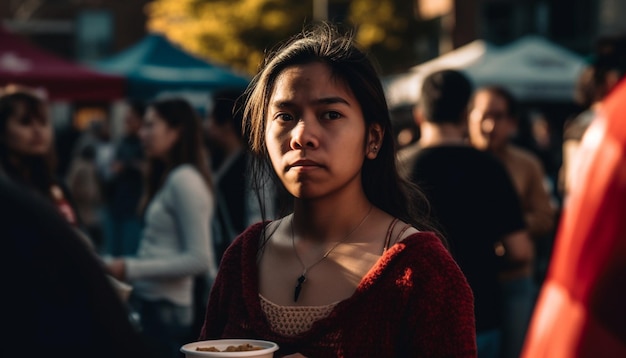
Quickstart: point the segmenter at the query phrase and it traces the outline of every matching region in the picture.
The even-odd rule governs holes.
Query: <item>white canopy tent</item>
[[[485,58],[490,56],[495,51],[495,47],[487,42],[482,40],[476,40],[468,44],[436,58],[413,67],[408,72],[401,74],[384,77],[382,81],[389,106],[394,107],[400,106],[406,104],[413,104],[419,98],[421,81],[429,74],[435,71],[443,69],[455,69],[466,70],[474,66],[481,66]]]
[[[520,101],[537,102],[573,102],[575,85],[585,65],[584,58],[539,36],[528,36],[520,39],[511,44],[506,46],[485,61],[484,67],[472,68],[469,72],[476,85],[499,84],[508,88]]]
[[[434,59],[411,68],[407,73],[384,78],[383,83],[390,108],[416,103],[419,97],[421,82],[428,74],[441,69],[457,69],[467,74],[476,86],[496,84],[506,87],[521,101],[532,102],[573,102],[574,87],[579,75],[584,66],[584,58],[537,36],[528,36],[502,47],[496,47],[480,39]]]

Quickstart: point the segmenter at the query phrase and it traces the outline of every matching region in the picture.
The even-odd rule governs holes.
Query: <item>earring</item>
[[[373,147],[372,145],[372,152],[376,153],[378,150],[378,146],[374,145]]]

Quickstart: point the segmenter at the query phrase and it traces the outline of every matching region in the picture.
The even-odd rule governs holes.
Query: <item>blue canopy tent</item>
[[[127,97],[136,99],[147,100],[157,97],[160,93],[177,92],[192,92],[209,93],[213,91],[224,89],[243,89],[249,84],[249,78],[239,75],[224,67],[217,66],[192,55],[177,47],[167,40],[163,35],[151,33],[138,43],[116,55],[98,62],[93,65],[97,70],[125,76],[127,80]]]

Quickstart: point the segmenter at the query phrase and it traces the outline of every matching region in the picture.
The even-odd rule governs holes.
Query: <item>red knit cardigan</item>
[[[430,233],[415,233],[391,247],[364,277],[351,297],[340,302],[328,316],[314,323],[309,330],[297,336],[284,336],[272,331],[260,306],[257,255],[263,224],[257,222],[238,237],[225,253],[209,299],[205,321],[198,340],[225,338],[252,338],[276,342],[280,348],[275,357],[298,352],[310,358],[337,357],[476,357],[476,340],[472,293],[464,276],[455,262],[436,236]]]

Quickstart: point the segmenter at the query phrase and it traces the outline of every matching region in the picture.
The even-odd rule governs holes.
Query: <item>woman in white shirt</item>
[[[178,357],[180,347],[192,337],[194,277],[208,272],[209,280],[216,276],[217,268],[212,250],[209,224],[213,215],[214,201],[208,164],[201,140],[201,124],[196,112],[187,101],[180,99],[163,99],[150,104],[145,116],[140,135],[148,161],[144,199],[141,207],[144,217],[144,226],[137,256],[112,259],[108,264],[111,274],[117,278],[129,282],[133,287],[131,305],[140,314],[143,336],[155,347],[155,351],[169,357]]]

